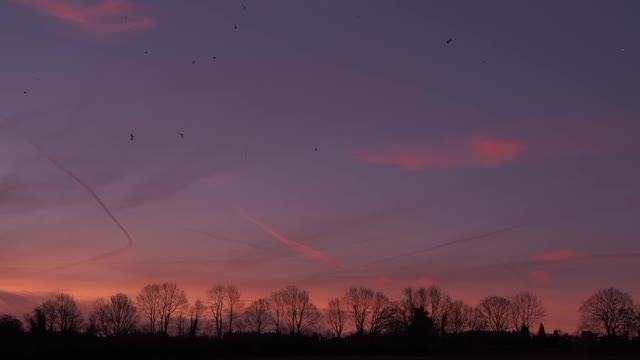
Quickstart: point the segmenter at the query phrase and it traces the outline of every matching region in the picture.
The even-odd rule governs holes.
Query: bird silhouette
[[[133,133],[130,133],[130,141],[133,141],[134,140],[134,136]]]
[[[27,93],[26,89],[24,92],[25,96]]]
[[[148,54],[148,51],[146,50],[143,52],[146,54]]]
[[[237,31],[238,27],[237,24],[234,24],[234,27]]]
[[[318,148],[316,146],[315,151],[318,151]]]
[[[196,63],[196,60],[193,60],[192,63],[192,65]]]
[[[213,56],[213,60],[215,63],[216,59],[216,56]]]
[[[448,44],[451,43],[453,39],[449,39],[445,42]]]
[[[127,20],[128,18],[129,17],[125,15],[124,18],[124,20]]]
[[[246,5],[242,4],[243,11],[244,9],[246,12],[247,7],[246,9]]]
[[[184,139],[184,134],[183,133],[179,133],[182,139],[183,137]]]

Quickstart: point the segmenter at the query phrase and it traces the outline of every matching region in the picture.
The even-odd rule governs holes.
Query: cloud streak
[[[18,4],[27,7],[51,17],[57,18],[81,27],[86,30],[91,32],[114,33],[148,29],[155,26],[154,20],[150,17],[138,17],[134,16],[135,12],[132,5],[126,0],[104,0],[91,4],[86,2],[70,0],[12,0]]]
[[[575,260],[582,258],[583,256],[577,252],[565,250],[558,251],[536,255],[532,257],[532,261],[537,263],[558,262],[568,261]]]
[[[367,147],[356,148],[351,154],[354,159],[365,163],[388,166],[395,166],[410,171],[420,171],[431,168],[448,168],[464,166],[498,166],[512,162],[521,157],[527,147],[521,142],[482,136],[473,136],[459,140],[451,141],[446,144],[428,148],[402,145],[398,145],[380,149],[374,149]]]
[[[87,191],[124,235],[127,240],[126,246],[117,249],[98,256],[83,260],[63,265],[45,270],[46,272],[51,271],[58,270],[75,266],[85,264],[104,259],[121,254],[129,250],[133,247],[133,240],[128,231],[111,212],[107,206],[91,187],[76,175],[56,160],[45,153],[43,149],[36,144],[32,144],[40,154],[60,170],[66,174]]]
[[[258,220],[242,209],[237,210],[240,215],[250,222],[256,225],[266,232],[288,247],[303,254],[308,257],[320,260],[331,265],[336,268],[340,267],[337,261],[305,245],[286,238],[286,237],[272,229],[269,226]]]

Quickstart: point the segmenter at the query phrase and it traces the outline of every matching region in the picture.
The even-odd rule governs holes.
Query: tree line
[[[341,296],[330,299],[323,310],[313,303],[307,291],[292,284],[269,295],[245,303],[237,286],[223,284],[212,286],[206,293],[206,297],[189,303],[185,291],[172,282],[145,285],[135,297],[120,293],[96,300],[85,319],[72,295],[60,293],[44,301],[24,316],[24,322],[10,315],[0,315],[0,333],[25,331],[33,334],[54,333],[82,333],[103,337],[115,337],[134,334],[145,334],[182,337],[211,336],[219,339],[237,333],[266,334],[318,335],[324,338],[342,338],[346,336],[377,336],[411,334],[422,334],[426,336],[441,336],[486,332],[501,334],[509,332],[531,333],[537,325],[537,334],[546,335],[543,323],[547,313],[542,302],[535,294],[528,291],[519,292],[510,297],[488,296],[473,306],[453,298],[438,286],[403,289],[394,300],[382,292],[364,287],[351,287]],[[640,308],[628,293],[614,288],[600,289],[583,301],[579,309],[580,319],[579,330],[596,336],[634,338],[640,334]]]

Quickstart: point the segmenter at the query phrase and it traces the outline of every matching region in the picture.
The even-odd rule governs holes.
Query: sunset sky
[[[600,287],[619,287],[640,300],[640,143],[640,29],[638,1],[374,1],[370,0],[246,1],[9,0],[0,6],[0,312],[23,313],[52,291],[70,292],[83,302],[120,291],[133,295],[149,282],[172,281],[186,289],[190,299],[203,298],[208,287],[218,283],[236,284],[247,301],[292,283],[307,290],[320,307],[352,285],[370,286],[395,298],[403,287],[438,285],[458,299],[474,304],[487,295],[509,296],[527,288],[541,297],[548,310],[546,329],[576,330],[580,302]]]

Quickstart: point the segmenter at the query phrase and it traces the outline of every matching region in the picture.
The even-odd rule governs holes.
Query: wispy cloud
[[[384,288],[395,288],[418,287],[427,287],[438,284],[434,279],[424,276],[412,279],[401,279],[397,280],[390,277],[384,274],[382,274],[375,278],[373,282],[374,286]]]
[[[396,145],[380,149],[373,149],[369,147],[362,147],[355,149],[352,153],[353,158],[360,161],[373,164],[399,167],[409,171],[419,171],[431,168],[442,168],[475,165],[486,166],[496,166],[513,162],[523,154],[526,148],[524,143],[516,141],[483,136],[473,136],[447,142],[436,146],[418,146]]]
[[[536,255],[532,257],[532,261],[538,263],[554,262],[558,262],[575,260],[585,257],[577,252],[565,250],[560,251],[550,252]]]
[[[103,0],[96,2],[92,2],[73,0],[12,0],[17,4],[25,6],[49,16],[77,25],[88,31],[110,33],[149,29],[155,26],[154,20],[148,16],[137,16],[133,6],[128,0]]]
[[[239,214],[249,221],[253,223],[288,247],[301,253],[309,257],[323,261],[337,268],[340,267],[337,261],[305,245],[286,238],[286,237],[272,229],[264,223],[258,220],[242,209],[238,210]]]
[[[128,251],[133,247],[133,240],[127,229],[123,226],[93,189],[75,174],[55,159],[44,152],[42,148],[35,144],[33,145],[39,153],[56,167],[70,177],[86,191],[95,200],[105,213],[124,235],[127,240],[127,244],[125,246],[92,258],[82,260],[56,267],[45,271],[57,270],[79,265],[85,264],[115,256]]]

